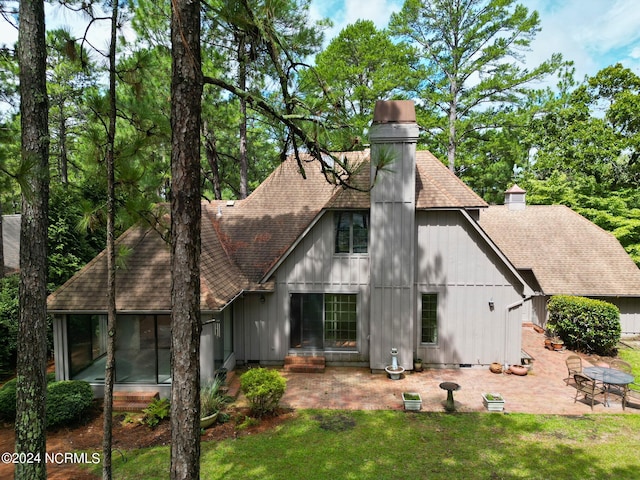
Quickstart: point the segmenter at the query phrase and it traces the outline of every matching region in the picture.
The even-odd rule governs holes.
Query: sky
[[[526,58],[529,68],[537,65],[550,57],[552,53],[561,53],[565,60],[573,60],[576,71],[575,78],[580,81],[587,75],[594,75],[602,68],[620,62],[640,76],[640,9],[636,0],[519,0],[530,10],[537,10],[540,16],[542,30],[538,33]],[[310,11],[312,21],[330,17],[334,25],[325,32],[326,42],[337,35],[345,26],[359,19],[372,20],[380,29],[386,26],[392,13],[401,9],[404,0],[312,0]],[[60,8],[53,9],[47,5],[47,27],[71,23],[79,36],[82,32],[82,26]],[[0,44],[12,44],[17,37],[17,31],[0,21]],[[97,46],[105,46],[105,41],[96,40]]]
[[[587,75],[592,76],[605,67],[619,62],[640,76],[640,11],[638,0],[519,0],[531,11],[538,10],[542,30],[537,35],[526,58],[529,67],[535,66],[550,58],[553,53],[562,53],[564,60],[572,60],[576,71],[575,78],[580,81]],[[324,33],[328,39],[338,34],[347,25],[359,19],[370,19],[380,28],[385,27],[392,13],[401,9],[404,0],[311,0],[311,15],[313,19],[330,18],[335,25]]]

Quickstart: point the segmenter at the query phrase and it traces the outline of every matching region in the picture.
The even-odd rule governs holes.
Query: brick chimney
[[[391,363],[390,352],[392,348],[398,348],[398,363],[406,369],[412,368],[415,336],[415,323],[414,319],[415,301],[414,273],[415,267],[415,208],[416,144],[419,133],[413,101],[379,101],[375,105],[373,123],[370,131],[371,153],[371,178],[377,178],[371,190],[370,223],[371,317],[370,328],[370,363],[373,370],[383,369]],[[389,164],[379,170],[379,161]]]

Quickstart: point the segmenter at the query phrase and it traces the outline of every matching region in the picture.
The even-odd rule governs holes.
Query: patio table
[[[629,384],[634,382],[634,376],[630,374],[610,367],[598,366],[583,367],[583,373],[594,380],[599,381],[605,384],[605,386],[612,385],[618,386],[626,388]],[[605,396],[605,402],[608,407],[608,402]],[[624,397],[623,399],[623,405],[624,403]]]

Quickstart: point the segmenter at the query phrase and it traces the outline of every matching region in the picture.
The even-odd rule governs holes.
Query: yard
[[[256,434],[203,443],[201,470],[202,478],[211,479],[387,479],[410,478],[439,479],[462,478],[503,479],[594,478],[634,479],[638,477],[640,441],[640,415],[596,415],[562,416],[518,414],[505,415],[472,413],[468,414],[421,413],[415,414],[393,411],[346,411],[304,410],[297,413],[272,429]],[[166,446],[116,454],[115,479],[166,479],[169,466],[169,450]]]

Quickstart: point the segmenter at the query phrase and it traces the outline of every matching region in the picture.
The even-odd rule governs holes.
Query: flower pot
[[[218,414],[220,412],[215,412],[217,413],[204,417],[203,416],[200,420],[200,428],[207,428],[213,425],[217,420]]]
[[[414,361],[414,372],[422,372],[423,370],[423,365],[422,361]]]
[[[528,374],[528,370],[525,366],[521,365],[511,365],[509,369],[510,373],[520,376],[524,376]]]
[[[505,401],[502,395],[495,393],[483,393],[482,395],[484,407],[485,406],[489,412],[490,411],[502,412],[504,408]]]
[[[493,373],[502,373],[503,369],[503,368],[501,364],[497,362],[493,362],[490,366],[490,371]]]
[[[403,392],[402,395],[405,410],[420,411],[422,404],[422,400],[420,394],[413,392]]]
[[[552,346],[554,350],[559,351],[557,350],[562,350],[564,346],[564,342],[561,340],[553,340],[552,342]]]

